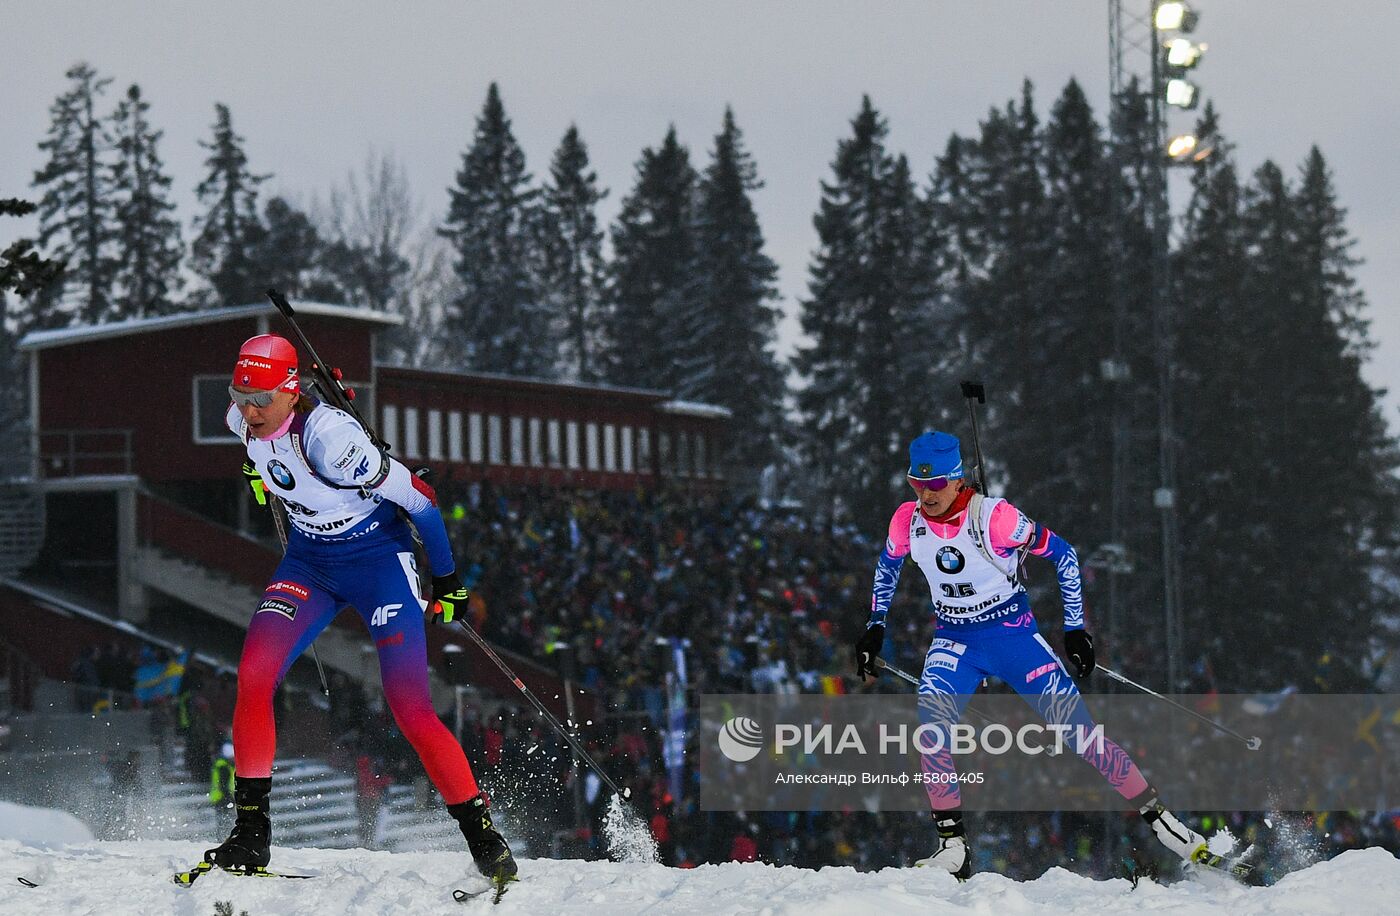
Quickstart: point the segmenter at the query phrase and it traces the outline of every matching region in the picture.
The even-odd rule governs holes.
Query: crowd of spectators
[[[469,619],[488,639],[551,665],[561,650],[572,652],[583,687],[604,699],[605,713],[583,733],[613,778],[631,787],[669,865],[752,859],[813,867],[832,864],[869,869],[910,863],[931,853],[935,835],[927,813],[729,813],[700,811],[694,730],[679,781],[666,765],[662,747],[666,724],[664,684],[675,639],[684,645],[688,693],[843,693],[860,689],[851,674],[850,648],[867,618],[873,562],[880,545],[861,531],[823,524],[799,506],[768,506],[705,491],[590,492],[566,488],[510,488],[474,483],[458,488],[440,487],[438,495],[473,595]],[[1164,859],[1138,818],[1117,814],[969,814],[977,866],[1028,879],[1057,864],[1099,877],[1153,871]],[[510,709],[487,721],[470,718],[461,739],[506,806],[516,794],[527,799],[520,824],[544,818],[565,828],[581,806],[587,826],[576,835],[587,855],[607,854],[601,823],[607,795],[586,771],[577,790],[567,748],[525,711]],[[1396,822],[1387,816],[1280,816],[1293,827],[1288,849],[1313,848],[1321,857],[1355,844],[1399,848]],[[932,632],[925,599],[917,588],[901,588],[890,617],[891,660],[908,670],[919,671]],[[1239,837],[1253,839],[1259,816],[1212,815]],[[1150,656],[1146,647],[1124,646],[1119,657]]]
[[[592,492],[566,488],[502,487],[483,482],[439,488],[439,498],[471,598],[466,620],[493,642],[551,667],[567,667],[583,690],[597,699],[601,710],[579,730],[593,755],[616,781],[630,787],[667,864],[681,866],[727,861],[756,861],[811,867],[846,865],[864,869],[909,865],[933,851],[934,830],[929,814],[837,812],[730,813],[700,810],[697,739],[693,726],[679,771],[666,760],[667,676],[677,679],[676,647],[683,651],[687,702],[705,693],[843,693],[866,689],[852,677],[851,648],[866,619],[877,542],[861,531],[821,523],[800,506],[762,505],[713,491]],[[513,836],[526,840],[529,855],[607,855],[607,792],[587,767],[574,767],[570,749],[526,707],[497,698],[444,712]],[[1056,865],[1097,877],[1152,873],[1166,861],[1137,818],[1118,813],[968,813],[976,868],[1029,879]],[[332,672],[329,718],[332,761],[355,776],[362,844],[370,847],[387,785],[411,784],[425,807],[436,803],[421,767],[376,693]],[[1360,845],[1400,849],[1400,819],[1381,814],[1336,813],[1321,815],[1273,815],[1287,830],[1290,861],[1270,860],[1280,870]],[[233,682],[206,685],[193,667],[178,695],[159,704],[185,741],[185,762],[193,779],[207,778],[231,720]],[[134,673],[144,661],[113,645],[86,649],[72,667],[75,707],[86,712],[132,694]],[[889,618],[888,658],[904,669],[918,672],[932,632],[922,588],[901,588]],[[1253,839],[1259,815],[1207,815],[1239,837]],[[1118,658],[1149,664],[1147,646],[1121,646]],[[1059,607],[1054,596],[1037,601],[1043,609]],[[904,690],[887,682],[873,689]]]

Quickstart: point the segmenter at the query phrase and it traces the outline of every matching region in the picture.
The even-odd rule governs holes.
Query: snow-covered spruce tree
[[[68,316],[61,321],[55,315],[42,320],[49,327],[71,322],[91,324],[115,319],[113,288],[118,267],[114,237],[113,199],[108,187],[111,139],[97,110],[98,100],[112,79],[100,77],[87,63],[79,63],[65,73],[71,85],[50,107],[51,121],[46,138],[38,144],[49,158],[33,178],[33,186],[40,191],[38,244],[66,264],[63,288],[43,297],[45,308],[60,309]]]
[[[710,162],[700,180],[695,215],[695,264],[692,275],[695,286],[695,303],[685,337],[677,393],[684,398],[725,406],[733,412],[727,463],[733,467],[761,469],[775,459],[783,433],[784,377],[773,352],[778,312],[775,306],[777,266],[764,250],[764,238],[749,194],[763,186],[730,108],[726,108],[722,129],[716,137]]]
[[[169,314],[177,309],[176,297],[182,285],[179,270],[184,251],[179,222],[174,216],[175,204],[168,198],[172,181],[165,171],[157,147],[164,132],[153,129],[146,115],[150,106],[136,84],[132,84],[110,120],[117,154],[110,168],[110,184],[115,210],[115,237],[118,266],[114,298],[115,314],[123,318]]]
[[[604,233],[597,220],[597,204],[607,196],[607,190],[598,188],[597,176],[590,166],[588,151],[575,125],[569,126],[552,158],[550,177],[543,187],[536,247],[540,292],[557,331],[562,375],[586,382],[596,382],[603,378],[604,354],[610,349],[607,339],[606,267],[602,252]]]
[[[928,378],[922,358],[909,357],[912,337],[926,332],[932,294],[931,259],[926,249],[927,213],[917,195],[904,157],[893,157],[886,149],[887,125],[866,96],[852,124],[852,136],[839,142],[831,181],[822,183],[822,195],[815,221],[820,243],[810,268],[809,298],[802,302],[802,327],[813,342],[795,355],[794,366],[806,384],[796,396],[803,417],[802,442],[805,468],[833,494],[843,494],[836,509],[872,526],[881,513],[887,513],[904,445],[921,420],[907,405],[927,393]]]
[[[191,304],[204,308],[260,301],[268,284],[256,259],[256,251],[264,231],[257,212],[257,187],[271,175],[256,175],[249,169],[243,139],[232,127],[229,107],[217,103],[212,139],[200,143],[210,153],[206,161],[207,174],[196,189],[199,201],[207,209],[196,218],[191,263],[194,272],[202,278],[204,286],[193,295]]]
[[[690,163],[688,149],[680,143],[672,126],[658,149],[645,148],[636,166],[636,184],[622,203],[620,213],[611,230],[613,246],[609,294],[611,309],[609,338],[613,345],[609,358],[608,380],[614,384],[674,390],[679,380],[679,359],[688,349],[676,333],[693,308],[694,211],[697,176]]]
[[[457,255],[456,267],[461,293],[448,311],[445,327],[454,349],[474,370],[551,378],[556,354],[549,318],[535,285],[531,261],[532,228],[537,190],[531,188],[523,151],[515,139],[496,84],[492,83],[477,121],[471,147],[465,152],[452,189],[446,222],[441,231],[451,242]]]

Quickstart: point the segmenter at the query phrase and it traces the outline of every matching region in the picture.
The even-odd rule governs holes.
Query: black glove
[[[876,659],[883,647],[885,635],[885,627],[881,624],[875,624],[868,627],[856,644],[855,654],[858,677],[878,677],[880,672],[875,663]]]
[[[1064,631],[1064,646],[1066,656],[1074,668],[1076,679],[1083,679],[1093,672],[1095,665],[1095,656],[1092,637],[1083,628]]]
[[[430,607],[434,622],[446,624],[452,622],[457,611],[465,609],[470,596],[469,590],[463,586],[457,574],[454,572],[445,576],[434,576],[432,582],[432,599]]]

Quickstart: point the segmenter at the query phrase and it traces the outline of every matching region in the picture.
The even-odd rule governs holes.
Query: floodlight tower
[[[1200,94],[1187,77],[1207,48],[1184,37],[1193,30],[1199,15],[1186,3],[1175,0],[1147,0],[1145,17],[1126,8],[1123,0],[1109,0],[1110,122],[1115,169],[1112,190],[1114,219],[1127,221],[1122,175],[1130,159],[1149,162],[1145,207],[1151,239],[1152,334],[1155,354],[1158,457],[1158,484],[1152,497],[1160,525],[1164,651],[1167,689],[1181,688],[1184,634],[1180,597],[1180,556],[1176,480],[1177,437],[1174,428],[1174,324],[1171,313],[1170,208],[1166,173],[1171,162],[1188,162],[1208,156],[1190,133],[1167,139],[1166,107],[1195,108]],[[1127,256],[1121,249],[1113,261],[1114,356],[1102,365],[1103,380],[1113,386],[1114,398],[1110,543],[1101,546],[1095,564],[1109,573],[1109,603],[1106,626],[1110,632],[1121,623],[1121,576],[1134,568],[1125,546],[1134,393],[1126,354],[1132,293],[1123,274]],[[1151,150],[1130,150],[1127,144],[1138,141],[1125,132],[1120,110],[1132,95],[1147,93]],[[1121,242],[1128,234],[1119,230],[1114,236]]]

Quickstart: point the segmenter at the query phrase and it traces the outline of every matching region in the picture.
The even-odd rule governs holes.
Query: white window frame
[[[615,424],[607,423],[602,426],[602,447],[603,469],[608,472],[616,472],[618,468],[616,440],[616,429]]]
[[[620,428],[620,438],[621,470],[625,473],[635,473],[633,430],[633,426],[624,424]]]
[[[485,460],[485,443],[482,414],[478,412],[470,412],[468,416],[468,462],[475,464],[482,464]]]
[[[453,410],[448,412],[447,439],[447,454],[449,462],[462,463],[464,459],[463,440],[463,416],[461,412]]]
[[[543,467],[545,463],[543,433],[543,420],[538,417],[530,417],[528,421],[528,444],[529,464],[533,467]]]
[[[546,424],[547,436],[547,462],[549,467],[554,468],[563,467],[563,452],[561,442],[561,425],[559,419],[549,419]]]
[[[410,459],[421,459],[418,416],[419,412],[417,407],[405,407],[403,412],[404,418],[404,432],[403,457]]]
[[[442,412],[438,409],[429,409],[427,413],[427,434],[428,460],[439,461],[444,461]]]
[[[637,454],[636,461],[639,474],[652,474],[651,430],[647,427],[639,427],[637,435]]]
[[[596,471],[600,469],[600,460],[598,432],[599,424],[593,421],[588,421],[585,426],[585,468],[590,471]]]
[[[391,444],[397,444],[399,427],[398,418],[398,406],[391,404],[383,404],[382,409],[382,415],[381,428],[384,441]]]
[[[503,423],[501,415],[491,413],[487,418],[487,462],[494,465],[502,465],[504,461],[504,438]]]
[[[525,465],[525,425],[523,417],[513,415],[509,417],[510,453],[510,464],[517,467]]]
[[[580,433],[578,421],[571,420],[566,423],[566,458],[567,468],[571,470],[578,470],[582,468],[580,457]]]

